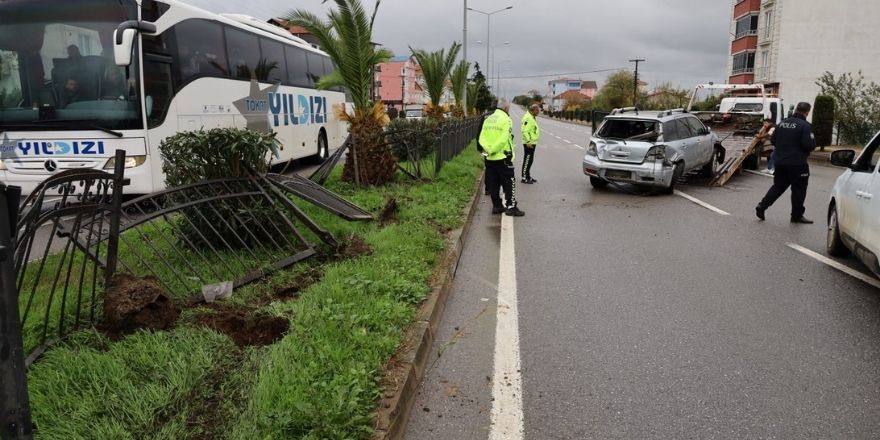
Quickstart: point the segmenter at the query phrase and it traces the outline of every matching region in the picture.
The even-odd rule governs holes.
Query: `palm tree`
[[[354,105],[353,113],[337,107],[336,112],[339,117],[350,123],[350,133],[352,140],[352,152],[347,157],[342,180],[371,184],[383,184],[392,180],[396,172],[396,160],[384,140],[384,127],[388,119],[382,104],[372,102],[371,85],[375,65],[390,60],[391,54],[387,49],[377,49],[372,42],[373,27],[381,0],[376,0],[372,17],[368,15],[359,0],[334,0],[337,10],[329,11],[326,22],[307,10],[294,10],[287,16],[290,23],[305,28],[318,39],[322,50],[328,54],[336,67],[335,71],[319,79],[318,88],[323,89],[344,86],[351,95]]]
[[[463,108],[462,103],[464,96],[467,91],[468,79],[467,75],[471,64],[463,60],[461,60],[454,68],[450,75],[450,82],[451,88],[455,101],[455,107],[452,114],[460,119],[466,115],[466,109]]]
[[[438,51],[430,52],[420,49],[410,49],[414,57],[418,63],[422,71],[424,89],[428,92],[430,103],[426,112],[430,118],[437,120],[442,119],[443,113],[440,103],[443,94],[446,89],[446,84],[455,65],[455,61],[461,48],[461,43],[454,42],[447,53],[446,48]]]

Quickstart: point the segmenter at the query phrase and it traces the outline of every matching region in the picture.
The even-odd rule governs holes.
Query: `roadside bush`
[[[246,176],[248,167],[264,173],[268,167],[269,155],[278,153],[278,144],[274,133],[264,134],[252,130],[233,128],[218,128],[206,131],[202,130],[179,133],[164,140],[159,147],[162,159],[166,185],[170,187],[200,182],[212,179]]]
[[[831,96],[835,102],[835,117],[840,124],[840,134],[847,143],[862,145],[866,144],[880,127],[880,85],[866,81],[861,72],[855,75],[847,73],[837,76],[827,71],[815,83],[820,86],[821,94]]]
[[[409,160],[407,152],[407,148],[413,148],[422,158],[432,153],[436,147],[436,122],[429,119],[414,120],[400,119],[396,119],[391,121],[387,128],[387,140],[390,144],[393,153],[399,161],[405,161]]]
[[[274,133],[266,134],[251,130],[234,128],[219,128],[206,131],[181,132],[164,140],[159,147],[162,159],[166,185],[172,187],[198,183],[213,179],[242,177],[248,175],[248,168],[260,173],[268,170],[270,154],[278,155],[278,144]],[[251,202],[248,206],[236,206],[234,201],[227,204],[217,204],[211,210],[184,210],[181,217],[177,217],[177,225],[184,239],[199,246],[204,245],[201,235],[211,242],[226,242],[232,245],[239,245],[236,235],[243,237],[254,237],[259,241],[269,238],[257,232],[265,229],[256,226],[268,218],[270,207]],[[220,228],[217,234],[210,225],[229,224],[232,228]]]
[[[831,96],[825,95],[818,95],[815,100],[813,119],[813,129],[817,145],[823,150],[826,146],[831,145],[832,141],[833,126],[834,122],[835,102]]]

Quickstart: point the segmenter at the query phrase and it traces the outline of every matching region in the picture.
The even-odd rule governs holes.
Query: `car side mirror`
[[[853,164],[855,159],[856,153],[854,150],[838,150],[831,153],[830,160],[831,164],[836,166],[850,168]]]
[[[117,36],[120,30],[114,30],[114,41],[116,42],[113,47],[114,53],[114,60],[117,66],[126,67],[131,64],[134,40],[137,33],[136,29],[129,28],[121,31],[121,35]]]

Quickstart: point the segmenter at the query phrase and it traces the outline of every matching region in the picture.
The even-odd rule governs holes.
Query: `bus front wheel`
[[[326,134],[325,132],[321,131],[318,138],[317,145],[317,153],[315,156],[316,162],[320,163],[326,160],[330,156],[329,151],[329,147]]]

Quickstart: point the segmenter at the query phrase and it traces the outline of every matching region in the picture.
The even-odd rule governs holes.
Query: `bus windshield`
[[[103,128],[110,129],[142,129],[137,60],[128,68],[115,66],[113,56],[112,33],[122,21],[137,19],[137,10],[133,0],[83,0],[62,2],[47,0],[14,0],[0,3],[0,130],[66,130]]]

